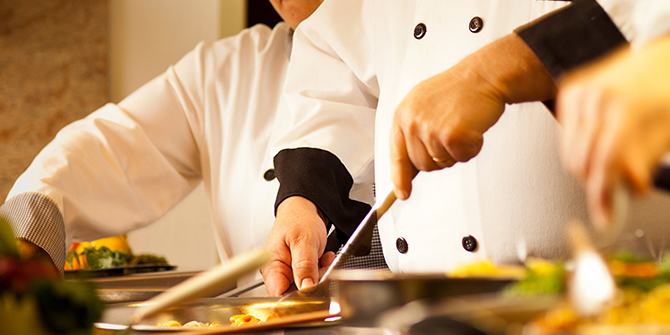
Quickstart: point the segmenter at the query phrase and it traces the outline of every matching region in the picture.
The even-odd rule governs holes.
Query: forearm
[[[555,97],[556,89],[554,82],[563,76],[566,72],[596,59],[626,44],[626,39],[605,10],[594,0],[577,0],[567,7],[544,16],[519,28],[515,32],[487,46],[473,55],[477,58],[482,73],[486,74],[490,83],[500,91],[501,97],[506,103],[514,103],[526,101],[546,101]],[[615,14],[621,11],[619,6],[611,5],[607,8]],[[621,19],[619,24],[623,25],[625,20]]]
[[[515,34],[510,34],[486,46],[479,51],[471,55],[475,62],[475,67],[482,78],[492,85],[502,101],[508,104],[530,101],[544,101],[555,97],[557,88],[549,73],[537,56],[520,37]]]

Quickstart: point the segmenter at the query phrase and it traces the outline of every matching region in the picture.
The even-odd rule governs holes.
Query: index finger
[[[401,129],[394,122],[392,130],[390,149],[391,178],[395,188],[394,192],[397,198],[401,200],[405,200],[410,196],[412,188],[412,180],[418,171],[414,166],[411,161],[408,154],[404,135]]]
[[[318,246],[314,241],[303,239],[298,241],[290,246],[291,252],[292,266],[294,281],[300,291],[312,291],[318,282],[319,275],[318,271],[319,267],[319,253]]]

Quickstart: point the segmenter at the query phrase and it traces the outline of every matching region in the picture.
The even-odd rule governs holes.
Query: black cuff
[[[670,167],[661,167],[656,173],[654,180],[654,184],[656,188],[666,191],[670,191]]]
[[[285,149],[279,152],[274,158],[275,173],[280,185],[275,204],[275,212],[280,203],[287,198],[293,196],[301,196],[312,201],[336,228],[336,235],[341,243],[345,243],[370,209],[370,205],[349,198],[350,191],[353,185],[353,180],[346,168],[334,154],[324,150],[312,148],[298,148],[296,149]]]
[[[542,17],[516,29],[515,31],[533,51],[544,65],[554,80],[558,80],[565,72],[600,57],[628,42],[600,5],[594,0],[575,0],[572,4]]]

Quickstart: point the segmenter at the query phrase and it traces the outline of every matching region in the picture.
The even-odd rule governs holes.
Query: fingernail
[[[313,286],[314,286],[314,281],[310,278],[306,278],[302,280],[300,290],[304,290],[305,288],[309,288]]]

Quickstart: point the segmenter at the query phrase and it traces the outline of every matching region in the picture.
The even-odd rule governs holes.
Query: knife
[[[378,221],[388,210],[397,199],[395,195],[393,186],[391,186],[389,191],[383,199],[377,201],[361,222],[333,261],[320,279],[317,285],[321,284],[326,281],[328,276],[337,265],[341,263],[344,257],[361,256],[369,254],[372,244],[372,235],[374,227]]]

